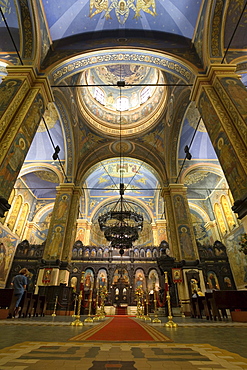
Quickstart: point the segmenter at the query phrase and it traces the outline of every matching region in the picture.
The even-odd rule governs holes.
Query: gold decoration
[[[177,323],[173,322],[172,319],[173,318],[172,315],[170,299],[169,287],[168,282],[168,278],[167,271],[164,272],[165,276],[165,284],[167,287],[167,292],[166,296],[168,307],[168,322],[165,323],[165,325],[166,327],[175,328],[178,326]]]

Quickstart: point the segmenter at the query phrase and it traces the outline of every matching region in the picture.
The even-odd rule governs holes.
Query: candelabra
[[[80,288],[80,293],[78,298],[77,315],[73,315],[74,318],[75,316],[75,320],[72,322],[71,323],[72,326],[83,326],[83,322],[80,319],[81,303],[82,303],[84,287],[84,277],[85,273],[83,270],[82,274]]]
[[[96,293],[95,308],[95,315],[93,319],[94,321],[98,321],[99,319],[98,309],[99,293],[99,286],[97,282],[96,289]]]
[[[170,297],[169,289],[168,278],[167,271],[164,272],[165,276],[165,285],[167,288],[166,297],[168,308],[168,322],[166,323],[165,324],[166,327],[175,328],[178,326],[176,322],[175,324],[172,320],[173,317],[172,316],[171,306]]]
[[[161,323],[161,321],[158,317],[157,310],[157,301],[156,296],[155,283],[153,283],[153,287],[154,301],[154,317],[152,321],[152,323]]]
[[[56,316],[56,309],[58,301],[58,296],[56,296],[55,301],[54,308],[53,312],[51,316],[54,317]]]
[[[100,292],[101,301],[100,310],[99,319],[104,319],[105,317],[105,313],[104,308],[105,298],[106,294],[102,286]]]
[[[72,322],[71,323],[72,326],[83,326],[83,323],[80,319],[81,301],[82,303],[82,292],[81,290],[78,298],[78,299],[77,315],[75,315],[75,320]]]
[[[93,289],[91,285],[89,295],[88,315],[88,316],[84,321],[84,323],[91,323],[93,322],[93,318],[91,316],[92,299],[92,297]]]
[[[150,322],[151,320],[151,318],[149,316],[149,303],[148,294],[148,290],[146,293],[146,302],[145,300],[146,306],[146,312],[145,321],[146,321]]]

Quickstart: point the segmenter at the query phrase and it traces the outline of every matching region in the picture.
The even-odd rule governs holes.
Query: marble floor
[[[81,326],[72,326],[71,323],[76,319],[66,316],[46,317],[33,318],[0,320],[0,370],[66,370],[88,370],[116,369],[126,370],[165,369],[172,370],[247,369],[247,323],[237,323],[230,320],[218,322],[196,319],[176,317],[172,320],[178,324],[178,328],[166,328],[167,318],[163,317],[161,324],[149,324],[159,332],[170,338],[170,342],[159,341],[149,342],[112,342],[104,341],[100,342],[80,341],[74,341],[73,338],[95,327],[98,323]],[[85,317],[81,316],[80,321],[84,321]]]

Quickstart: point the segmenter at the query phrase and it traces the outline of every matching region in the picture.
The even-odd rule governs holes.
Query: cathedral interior
[[[0,0],[0,275],[0,292],[11,288],[12,278],[24,267],[29,270],[28,293],[45,295],[47,299],[46,319],[58,304],[57,312],[65,321],[67,313],[73,311],[72,298],[81,297],[81,315],[90,315],[100,290],[105,293],[103,301],[106,314],[138,314],[138,293],[144,296],[152,316],[158,312],[164,322],[171,315],[167,310],[167,291],[174,315],[203,325],[201,318],[191,320],[191,297],[195,291],[245,291],[247,287],[247,22],[247,1],[240,0],[41,0]],[[222,345],[223,350],[236,352],[247,365],[247,358],[241,345],[246,327],[242,324],[238,342]],[[213,327],[210,336],[203,341],[219,347],[217,333]],[[221,363],[214,368],[243,368]],[[193,331],[185,337],[183,343],[190,343]],[[7,345],[16,345],[14,332]],[[95,364],[91,369],[102,369],[107,367]],[[173,342],[182,340],[172,333]],[[7,346],[0,340],[0,349]],[[155,360],[152,365],[137,368],[153,368]],[[19,368],[35,369],[31,365]],[[26,324],[27,336],[31,329]]]

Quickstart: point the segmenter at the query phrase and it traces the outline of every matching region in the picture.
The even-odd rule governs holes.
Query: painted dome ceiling
[[[47,17],[52,39],[56,40],[87,32],[91,32],[118,29],[128,29],[152,31],[158,31],[176,34],[191,39],[193,35],[198,14],[202,0],[189,0],[185,1],[177,0],[104,0],[69,0],[65,1],[57,0],[43,0],[43,4]]]
[[[80,83],[84,87],[78,89],[78,96],[80,104],[81,113],[89,124],[105,133],[113,135],[120,135],[120,129],[122,134],[135,134],[148,128],[158,121],[163,111],[160,106],[165,106],[166,92],[166,87],[157,85],[164,85],[164,78],[162,72],[155,68],[134,64],[117,64],[115,65],[101,66],[89,69],[82,73]],[[117,86],[118,81],[123,81],[125,85],[122,87]]]

